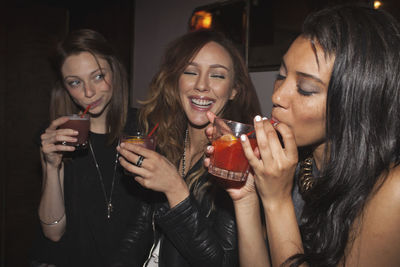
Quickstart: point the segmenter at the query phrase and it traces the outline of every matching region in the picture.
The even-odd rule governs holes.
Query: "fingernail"
[[[207,146],[207,151],[210,151],[212,147],[213,146],[208,145],[210,146]]]
[[[125,145],[125,143],[123,142],[119,144],[121,145],[119,146],[124,147]]]
[[[261,116],[257,115],[255,118],[256,123],[257,122],[260,122],[261,120]]]
[[[242,134],[240,137],[241,141],[244,142],[246,141],[246,135]]]
[[[262,120],[264,120],[264,121],[269,119],[267,117],[263,117]]]

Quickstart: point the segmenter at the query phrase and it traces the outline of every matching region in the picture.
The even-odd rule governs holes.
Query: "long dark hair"
[[[361,214],[369,196],[383,183],[390,168],[399,164],[400,158],[400,144],[399,140],[400,126],[399,116],[400,112],[400,30],[398,22],[390,15],[385,12],[366,7],[345,5],[325,9],[308,16],[303,26],[303,36],[320,45],[326,55],[333,55],[335,59],[328,89],[326,112],[326,137],[327,147],[321,177],[308,194],[300,225],[304,247],[304,254],[294,256],[295,262],[292,266],[297,266],[306,261],[311,266],[337,266],[345,257],[345,252],[352,244],[351,232],[360,228],[355,219]]]
[[[115,141],[119,136],[126,122],[128,106],[128,83],[127,74],[124,67],[116,55],[112,47],[100,33],[89,29],[82,29],[69,33],[64,40],[59,43],[56,49],[55,54],[52,60],[53,67],[56,74],[56,80],[52,90],[50,109],[50,119],[53,120],[59,117],[67,114],[76,113],[83,108],[74,103],[64,86],[61,69],[67,57],[84,52],[88,52],[92,54],[96,60],[101,58],[107,61],[112,71],[112,84],[113,92],[108,113],[107,112],[106,124],[109,135],[109,142]]]
[[[221,117],[248,123],[252,123],[252,119],[256,114],[260,114],[260,108],[258,98],[243,59],[240,53],[236,47],[230,40],[220,33],[214,31],[204,30],[187,33],[170,43],[166,50],[159,70],[154,77],[150,85],[148,96],[146,100],[141,102],[143,105],[140,112],[140,117],[139,121],[144,124],[144,128],[147,129],[152,125],[159,123],[157,138],[157,145],[160,152],[168,158],[172,163],[178,165],[183,152],[183,145],[188,122],[180,100],[178,82],[181,75],[187,66],[204,45],[210,42],[215,42],[222,46],[229,54],[233,62],[234,74],[234,82],[233,86],[237,91],[235,98],[228,101],[221,114],[217,114]],[[196,173],[195,177],[188,178],[187,181],[195,181],[200,175],[200,173]]]

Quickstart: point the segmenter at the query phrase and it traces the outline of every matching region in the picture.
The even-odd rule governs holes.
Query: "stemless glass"
[[[216,118],[214,122],[213,130],[212,143],[214,151],[210,158],[210,164],[208,170],[212,175],[230,181],[242,182],[246,181],[250,169],[248,161],[245,156],[240,140],[240,136],[245,133],[248,137],[252,148],[255,149],[257,145],[255,137],[254,126],[224,119]]]
[[[63,145],[75,146],[76,149],[82,149],[87,148],[88,140],[88,136],[90,125],[90,116],[87,114],[83,115],[75,114],[71,114],[73,115],[68,115],[69,120],[63,124],[59,126],[59,128],[64,129],[72,129],[78,131],[77,142],[62,142]]]

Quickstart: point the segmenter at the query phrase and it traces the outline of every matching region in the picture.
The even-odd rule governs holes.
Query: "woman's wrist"
[[[242,198],[233,200],[234,205],[238,207],[244,207],[256,205],[258,206],[259,204],[259,200],[258,196],[256,192],[252,193],[250,193],[243,197]]]
[[[165,192],[166,197],[171,208],[175,207],[176,205],[180,203],[190,195],[188,187],[184,181],[182,180],[178,185],[172,188],[173,190]]]

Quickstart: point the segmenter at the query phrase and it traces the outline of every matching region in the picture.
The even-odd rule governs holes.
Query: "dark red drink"
[[[70,118],[67,122],[60,126],[60,128],[65,129],[73,129],[77,131],[78,131],[78,135],[75,137],[78,139],[77,142],[66,142],[65,144],[70,146],[74,146],[77,148],[85,148],[87,145],[88,134],[90,126],[90,119],[89,115],[86,114],[82,117],[79,115],[74,114],[74,115],[67,116]]]

